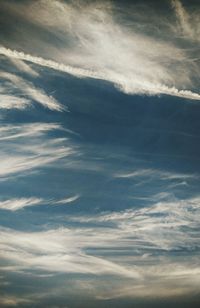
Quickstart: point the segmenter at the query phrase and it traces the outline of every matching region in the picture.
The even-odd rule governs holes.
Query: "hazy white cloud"
[[[20,209],[25,207],[30,206],[41,204],[43,200],[39,198],[21,198],[17,199],[12,199],[4,201],[0,201],[0,209],[8,210],[12,211],[16,211]]]
[[[196,39],[196,35],[195,30],[190,22],[191,18],[190,16],[182,4],[181,1],[177,0],[172,0],[172,5],[175,11],[176,16],[180,27],[181,27],[181,32],[182,30],[183,35],[191,39]]]
[[[27,207],[38,205],[48,204],[49,205],[62,205],[70,203],[72,203],[78,199],[79,199],[79,195],[77,195],[63,199],[58,200],[56,199],[46,199],[34,197],[24,198],[16,198],[5,200],[1,200],[0,203],[0,209],[11,211],[17,211]]]
[[[173,180],[171,179],[180,180],[194,178],[198,175],[192,174],[188,174],[173,172],[168,172],[163,170],[155,169],[138,169],[137,167],[137,169],[131,172],[120,172],[113,175],[116,178],[134,178],[141,178],[139,177],[145,178],[145,177],[150,179],[151,178],[155,178],[163,180]]]
[[[99,71],[91,70],[83,68],[78,68],[66,65],[62,63],[58,63],[54,61],[28,55],[21,52],[13,51],[0,46],[0,54],[3,54],[9,57],[13,57],[19,59],[25,60],[60,71],[68,73],[77,77],[86,77],[98,79],[106,80],[115,84],[120,89],[126,93],[133,94],[137,94],[156,95],[163,94],[185,98],[193,100],[200,100],[200,95],[189,90],[179,90],[173,86],[172,88],[168,86],[160,83],[153,83],[147,80],[143,79],[138,79],[135,75],[134,77],[130,75],[129,78],[118,73],[114,73],[107,71]],[[41,103],[50,109],[61,110],[64,109],[51,97],[46,96],[42,91],[38,89],[32,88],[26,84],[26,91],[31,97],[33,99]]]
[[[19,125],[5,125],[0,127],[0,141],[7,141],[12,139],[16,139],[24,137],[38,137],[44,135],[44,133],[53,130],[64,130],[61,125],[54,123],[43,123],[37,122],[35,123]]]
[[[11,64],[13,64],[16,68],[16,69],[33,77],[39,77],[39,73],[38,73],[28,64],[24,61],[19,59],[14,58],[10,58]]]
[[[55,204],[66,204],[71,203],[79,199],[81,197],[78,195],[74,195],[76,196],[69,197],[56,201]]]
[[[162,201],[162,195],[158,203],[159,196],[155,196],[155,204],[134,209],[125,210],[120,212],[113,212],[102,214],[103,215],[80,217],[73,217],[72,220],[83,222],[103,223],[107,224],[111,223],[115,225],[115,236],[108,231],[106,237],[110,247],[131,244],[132,243],[138,251],[145,249],[147,249],[152,252],[156,249],[161,249],[165,251],[176,250],[183,246],[186,249],[192,249],[192,247],[200,246],[200,242],[194,235],[194,229],[198,227],[198,217],[200,210],[200,199],[198,198],[186,200],[178,200],[174,198],[171,201],[171,196],[169,196],[169,200]],[[131,240],[126,241],[125,239],[128,235],[132,234]],[[98,242],[100,246],[100,241],[98,238]],[[187,232],[185,232],[185,228],[187,228]]]
[[[13,95],[16,95],[14,90],[20,91],[21,93],[29,98],[29,100],[33,100],[39,103],[45,107],[54,110],[60,111],[64,109],[64,107],[59,104],[52,96],[48,96],[44,91],[40,89],[35,87],[30,81],[26,81],[26,80],[16,75],[10,73],[2,72],[0,74],[0,78],[5,79],[3,80],[9,81],[9,85],[8,82],[4,87],[4,94],[7,90],[8,94],[11,90],[13,93]],[[19,102],[20,106],[24,105],[24,99],[23,97],[21,102],[20,99],[21,98],[17,98],[16,102]],[[9,103],[8,104],[12,104],[12,101]],[[8,102],[8,97],[6,99]]]
[[[185,221],[185,216],[191,214],[186,211],[186,201],[181,209],[172,209],[179,204],[157,204],[151,208],[137,211],[106,214],[93,219],[93,224],[98,221],[98,227],[61,228],[37,232],[25,232],[2,228],[0,230],[0,258],[7,261],[0,267],[4,271],[19,271],[23,272],[40,270],[56,273],[77,273],[99,275],[106,275],[119,276],[121,279],[113,279],[109,288],[102,288],[98,281],[93,284],[96,296],[100,298],[111,298],[127,296],[134,297],[155,296],[160,289],[159,297],[188,294],[198,288],[200,280],[200,265],[198,257],[194,253],[190,259],[178,260],[171,255],[163,254],[163,256],[156,254],[157,249],[178,249],[178,241],[182,248],[192,247],[199,244],[199,240],[195,243],[194,238],[188,247],[187,237],[180,229],[191,224],[191,234],[198,223],[198,219],[193,220],[196,214],[192,213],[189,220]],[[199,200],[188,200],[192,211],[199,208],[198,204]],[[108,228],[105,223],[116,222],[116,227]],[[172,216],[170,221],[160,215],[165,213]],[[104,222],[104,227],[99,226],[99,222]],[[178,282],[179,287],[175,287]]]
[[[75,153],[75,151],[70,144],[66,146],[67,138],[48,138],[48,131],[59,129],[63,129],[57,124],[47,123],[35,123],[33,124],[26,124],[18,126],[14,125],[9,125],[1,126],[0,131],[0,141],[1,145],[0,162],[0,176],[2,180],[7,179],[11,175],[16,174],[14,175],[21,174],[28,170],[36,169],[57,161],[62,158],[67,157]]]
[[[42,269],[47,271],[60,272],[82,273],[101,274],[105,274],[105,273],[122,276],[136,278],[140,276],[135,269],[131,271],[124,266],[97,256],[87,255],[80,249],[87,245],[88,237],[88,230],[86,233],[82,230],[73,231],[73,230],[61,228],[61,229],[39,232],[31,232],[27,233],[23,232],[18,232],[6,229],[1,231],[1,236],[0,247],[3,254],[0,253],[1,258],[6,258],[8,262],[13,263],[13,270],[21,269],[25,270],[30,268],[35,269]],[[9,251],[13,251],[12,255],[10,255]],[[17,245],[16,249],[13,249],[15,245]]]
[[[3,93],[3,95],[0,89],[0,109],[24,109],[31,105],[31,101],[25,98],[19,97],[12,95],[7,94]]]
[[[30,299],[23,298],[20,296],[16,296],[2,295],[0,299],[0,305],[3,307],[19,307],[19,305],[23,305],[27,304],[29,305],[34,303],[34,301]]]
[[[97,3],[82,4],[81,2],[67,3],[60,1],[54,0],[50,2],[46,0],[41,0],[27,5],[18,4],[14,7],[7,5],[10,9],[23,18],[23,16],[50,33],[53,37],[45,44],[38,36],[38,48],[37,53],[31,49],[21,52],[0,46],[0,53],[8,57],[31,62],[43,66],[48,67],[71,74],[78,77],[87,77],[101,79],[111,82],[124,92],[132,94],[147,95],[158,95],[163,94],[198,100],[200,99],[199,93],[195,93],[194,79],[198,79],[198,64],[192,60],[194,56],[179,46],[175,38],[169,28],[163,27],[168,34],[163,33],[163,37],[168,37],[168,40],[135,30],[143,28],[140,25],[140,19],[128,27],[119,22],[122,19],[116,17],[115,6],[108,2],[103,4]],[[177,12],[183,9],[179,1],[174,1],[174,6]],[[54,45],[55,37],[60,41],[59,46]],[[132,10],[137,16],[137,7],[132,6]],[[155,22],[159,18],[154,12]],[[170,24],[172,20],[165,22],[166,23]],[[144,27],[148,28],[147,23]]]

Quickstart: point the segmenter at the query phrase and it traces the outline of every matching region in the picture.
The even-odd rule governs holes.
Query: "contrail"
[[[81,68],[78,68],[63,64],[52,60],[48,60],[41,57],[37,57],[14,50],[0,46],[0,54],[8,57],[22,60],[30,62],[41,66],[50,68],[59,71],[64,72],[77,77],[82,78],[91,78],[105,80],[115,84],[120,87],[120,89],[129,94],[139,94],[156,95],[163,94],[173,96],[181,97],[186,99],[195,100],[200,100],[200,94],[187,90],[179,90],[174,87],[169,87],[165,85],[159,84],[152,84],[150,83],[141,85],[139,90],[136,90],[133,82],[132,87],[129,82],[128,91],[126,85],[126,78],[113,78],[107,74],[100,72],[94,72],[94,71]]]
[[[64,72],[79,77],[88,77],[100,79],[101,77],[94,72],[84,69],[72,67],[52,60],[47,60],[43,58],[30,55],[23,52],[21,52],[0,46],[0,54],[1,54],[10,58],[13,58],[23,60],[46,67],[54,69],[58,71]],[[103,76],[102,77],[104,80]]]

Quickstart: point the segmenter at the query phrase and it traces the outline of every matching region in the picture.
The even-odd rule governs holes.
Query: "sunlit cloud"
[[[0,201],[0,209],[8,210],[13,211],[15,211],[28,206],[38,205],[39,204],[42,202],[42,199],[36,198],[22,198],[18,199],[12,199],[4,201]]]
[[[12,212],[17,211],[25,208],[34,206],[47,204],[48,205],[61,205],[70,204],[79,199],[79,195],[77,195],[63,199],[58,200],[52,199],[44,199],[35,197],[23,198],[16,198],[5,200],[0,201],[0,208],[1,210],[14,211]]]
[[[56,201],[55,204],[65,204],[72,203],[80,198],[80,196],[78,195],[74,195],[76,196],[69,197]]]
[[[175,12],[177,18],[178,24],[180,28],[180,32],[182,32],[182,35],[186,37],[187,38],[194,40],[198,40],[198,34],[196,30],[197,30],[198,25],[198,21],[195,23],[194,15],[190,16],[190,15],[184,7],[181,1],[177,0],[172,0],[171,2]]]
[[[0,104],[0,109],[20,109],[22,110],[26,108],[31,106],[31,101],[25,98],[19,97],[13,95],[5,94],[4,91],[3,92],[1,88],[0,96],[1,106]]]
[[[109,304],[116,306],[141,303],[145,307],[157,300],[163,303],[175,299],[192,298],[199,294],[200,276],[199,250],[200,246],[199,229],[200,202],[199,189],[199,102],[200,98],[199,85],[199,5],[178,0],[160,2],[150,1],[66,1],[58,0],[0,1],[1,32],[0,37],[1,78],[0,95],[0,262],[0,286],[2,290],[0,307],[49,307],[86,306],[97,307]]]
[[[163,170],[155,169],[142,169],[138,168],[132,172],[128,172],[124,173],[123,172],[114,174],[113,176],[116,178],[122,178],[126,179],[130,178],[131,179],[143,177],[150,178],[157,178],[163,180],[170,180],[174,179],[176,180],[183,179],[196,178],[197,175],[193,174],[184,174],[172,172],[168,172]]]
[[[0,78],[4,79],[5,81],[9,81],[9,83],[4,86],[3,92],[5,93],[14,92],[16,89],[22,93],[22,100],[18,97],[13,101],[11,96],[7,96],[4,93],[4,97],[1,97],[3,102],[3,106],[5,105],[6,107],[6,102],[8,102],[8,106],[13,106],[13,108],[17,108],[16,107],[24,109],[26,100],[23,97],[23,96],[28,97],[29,101],[29,105],[30,105],[30,101],[35,101],[39,103],[45,107],[50,109],[60,111],[64,109],[52,96],[48,96],[44,91],[40,89],[35,87],[32,83],[25,80],[23,78],[13,74],[5,72],[0,72]],[[10,102],[9,104],[9,100],[10,98]],[[19,103],[17,106],[17,102]]]
[[[42,270],[47,272],[87,274],[94,275],[108,275],[117,276],[123,279],[121,284],[112,282],[112,288],[104,289],[97,283],[95,292],[97,297],[106,299],[126,296],[135,297],[141,297],[145,296],[154,297],[160,288],[159,297],[165,297],[189,294],[199,287],[200,275],[198,256],[194,255],[188,260],[178,262],[169,251],[178,251],[183,248],[189,251],[200,244],[198,238],[193,235],[198,226],[199,198],[189,200],[173,202],[160,202],[148,208],[144,208],[104,214],[88,217],[74,217],[74,221],[93,223],[91,227],[65,228],[54,229],[37,232],[24,232],[1,228],[1,259],[6,260],[7,264],[0,266],[4,272],[17,271],[21,272]],[[158,250],[163,251],[162,255],[157,255]],[[68,220],[73,220],[72,215]],[[178,281],[179,287],[175,288]],[[195,273],[196,279],[192,279]],[[132,280],[132,286],[129,285]],[[97,224],[98,228],[93,225]]]
[[[11,64],[15,66],[18,71],[21,72],[25,73],[30,76],[35,78],[38,77],[39,77],[39,73],[35,70],[29,65],[24,61],[16,58],[10,58]]]
[[[192,60],[194,56],[177,44],[169,27],[164,29],[169,40],[163,40],[159,37],[136,31],[140,24],[141,13],[137,12],[137,6],[132,8],[139,17],[137,28],[134,21],[132,28],[131,24],[127,27],[115,20],[115,6],[109,2],[99,5],[97,3],[85,5],[80,2],[74,2],[74,4],[66,3],[59,1],[46,1],[42,0],[25,6],[22,4],[17,5],[13,8],[7,5],[8,10],[23,18],[25,23],[28,18],[34,24],[39,24],[43,31],[48,31],[52,36],[46,45],[42,41],[40,37],[33,39],[37,41],[38,49],[37,54],[31,50],[18,51],[0,46],[0,53],[8,57],[23,60],[70,74],[79,77],[86,77],[106,80],[113,83],[120,89],[126,93],[144,95],[158,95],[163,94],[181,97],[193,100],[199,100],[200,96],[198,90],[194,91],[194,80],[197,76],[198,64]],[[179,1],[173,1],[173,6],[184,30],[191,35],[191,30],[187,21],[186,12]],[[57,48],[52,42],[54,37],[60,41],[60,48]],[[158,17],[155,13],[155,21]],[[174,21],[174,28],[177,22]],[[172,20],[167,23],[171,24]]]
[[[0,175],[1,179],[7,179],[11,175],[16,174],[14,175],[21,174],[28,170],[36,169],[57,161],[62,158],[72,155],[75,151],[70,145],[66,146],[67,138],[48,138],[47,133],[52,130],[56,130],[62,129],[58,124],[44,123],[35,123],[33,124],[26,124],[19,126],[13,125],[9,125],[1,126],[0,131],[0,140],[2,148],[0,156],[1,160],[0,165]],[[44,144],[41,143],[45,140]],[[12,143],[8,142],[12,140]]]

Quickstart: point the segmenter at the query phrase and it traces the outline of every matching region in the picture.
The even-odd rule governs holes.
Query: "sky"
[[[200,60],[200,1],[113,0],[108,1],[72,0],[0,0],[0,232],[0,307],[41,308],[104,308],[108,307],[147,308],[195,308],[200,306],[200,192],[200,97],[199,82]]]

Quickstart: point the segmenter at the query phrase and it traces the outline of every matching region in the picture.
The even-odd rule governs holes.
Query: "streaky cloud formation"
[[[199,308],[200,276],[200,241],[199,234],[200,198],[199,189],[200,171],[199,167],[200,147],[199,62],[200,4],[195,0],[188,1],[174,0],[159,1],[153,0],[36,0],[11,1],[1,0],[0,5],[0,186],[0,307],[33,308],[77,308],[81,307],[94,308],[114,307],[119,308],[147,307],[164,308]]]
[[[42,199],[36,198],[22,198],[18,199],[14,199],[2,201],[0,201],[0,209],[8,210],[12,211],[16,211],[22,208],[29,206],[37,205],[41,203]]]
[[[47,60],[42,58],[29,55],[22,52],[13,51],[4,47],[0,47],[0,54],[13,58],[29,61],[36,64],[54,69],[63,72],[68,73],[77,77],[86,77],[106,80],[115,84],[123,91],[130,94],[137,94],[156,95],[163,94],[175,96],[189,99],[194,100],[200,100],[200,95],[191,91],[187,90],[179,90],[174,87],[169,87],[165,85],[159,84],[155,84],[145,81],[140,84],[137,79],[129,79],[129,81],[117,74],[113,74],[116,76],[111,77],[105,73],[97,72],[88,70],[81,68],[77,68],[65,65],[51,60]],[[44,96],[44,94],[40,92],[36,92],[35,89],[31,89],[27,88],[28,93],[31,93],[31,96],[51,109],[56,109],[60,110],[58,103],[52,102]]]
[[[113,213],[90,217],[73,217],[80,222],[89,221],[105,223],[97,229],[93,227],[61,228],[38,232],[22,232],[1,228],[0,246],[2,251],[1,258],[6,259],[8,264],[4,269],[9,268],[13,271],[25,271],[30,268],[50,272],[83,273],[103,275],[107,274],[120,277],[128,280],[121,285],[121,291],[116,290],[117,286],[113,282],[114,291],[101,291],[100,286],[98,296],[104,298],[111,298],[127,296],[136,297],[155,296],[159,287],[161,293],[157,296],[172,296],[176,294],[184,294],[198,288],[199,280],[199,261],[195,256],[179,264],[169,252],[182,250],[183,245],[188,251],[200,245],[198,237],[194,236],[194,232],[198,228],[199,198],[193,200],[170,202],[159,202],[148,208]],[[134,247],[130,256],[116,253],[129,250]],[[156,256],[156,251],[158,250],[169,253],[161,256]],[[174,281],[175,277],[179,282],[179,287],[174,290]],[[134,283],[132,287],[129,286],[129,279],[133,279]],[[109,256],[101,254],[109,248]],[[160,289],[160,279],[165,287]],[[150,279],[151,287],[147,288]],[[196,280],[192,279],[195,272]],[[110,222],[115,223],[109,227]]]
[[[60,125],[53,123],[36,123],[32,124],[24,124],[19,126],[13,125],[2,125],[0,129],[0,142],[3,150],[1,152],[0,156],[1,160],[0,165],[0,176],[1,180],[6,180],[9,176],[14,175],[21,174],[24,172],[32,170],[50,164],[59,160],[64,157],[72,155],[75,151],[71,145],[67,146],[64,144],[67,142],[67,138],[53,138],[47,139],[47,133],[53,130],[62,130],[62,127]],[[43,144],[43,140],[45,140],[45,144]],[[10,140],[13,143],[9,143]]]
[[[74,196],[59,200],[54,200],[48,199],[50,200],[45,200],[41,198],[32,197],[28,198],[18,198],[0,201],[0,209],[4,210],[13,211],[17,211],[22,209],[26,207],[31,207],[37,205],[41,205],[45,204],[50,205],[63,205],[67,204],[72,203],[78,199],[79,197],[79,195],[75,195],[77,196]]]
[[[196,30],[191,23],[190,19],[191,20],[192,19],[188,13],[185,9],[180,0],[172,0],[172,7],[174,8],[177,19],[181,29],[180,29],[183,35],[188,38],[194,40],[198,39],[197,35]]]
[[[69,197],[56,201],[55,204],[65,204],[72,203],[80,198],[80,196],[78,195],[74,195],[76,196]]]
[[[0,77],[4,79],[9,81],[12,85],[6,85],[4,91],[5,92],[9,92],[13,90],[16,86],[25,96],[28,96],[29,100],[29,104],[31,99],[39,103],[45,107],[54,110],[60,111],[64,109],[64,107],[59,104],[52,96],[48,96],[44,91],[38,88],[34,87],[34,85],[30,82],[26,81],[22,78],[16,75],[4,72],[0,72]],[[27,100],[24,98],[16,98],[12,99],[12,95],[7,97],[4,93],[4,96],[1,96],[3,102],[3,106],[6,105],[6,101],[10,101],[10,107],[17,108],[21,109],[20,108],[24,109],[25,105],[29,105],[25,103]]]

